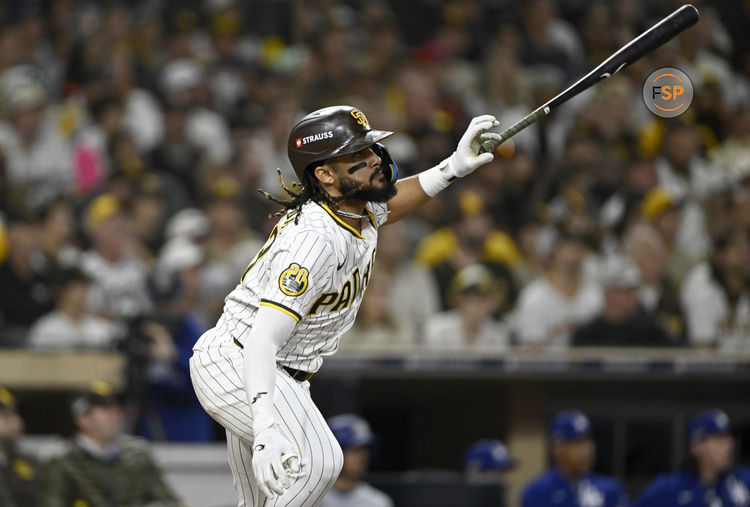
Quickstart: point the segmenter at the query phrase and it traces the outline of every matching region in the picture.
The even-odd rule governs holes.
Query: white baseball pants
[[[343,464],[343,453],[322,415],[310,397],[309,382],[296,382],[280,367],[277,372],[274,404],[276,421],[299,451],[301,472],[284,494],[272,500],[267,499],[257,486],[251,465],[253,436],[251,412],[243,380],[244,363],[241,350],[233,345],[222,345],[194,351],[190,361],[190,370],[192,382],[199,401],[207,412],[226,429],[229,462],[239,500],[238,507],[312,507],[317,506],[336,480]]]

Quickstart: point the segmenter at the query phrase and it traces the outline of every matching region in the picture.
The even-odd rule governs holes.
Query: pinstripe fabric
[[[378,228],[387,218],[386,204],[368,203],[371,219],[363,221],[361,233],[351,229],[328,210],[314,202],[303,206],[297,225],[291,212],[281,219],[265,245],[251,262],[240,283],[226,298],[224,312],[215,327],[204,334],[195,345],[190,364],[193,387],[204,409],[227,430],[228,455],[240,506],[308,507],[318,505],[337,477],[343,463],[342,451],[309,394],[309,382],[295,382],[280,366],[313,372],[319,369],[325,356],[335,353],[342,335],[352,326],[373,270]],[[280,346],[276,358],[278,365],[274,399],[275,419],[299,452],[303,471],[288,491],[270,503],[258,488],[252,472],[252,417],[243,381],[244,362],[241,351],[233,342],[245,343],[260,305],[272,306],[299,320],[289,338]]]
[[[275,387],[275,418],[279,423],[282,430],[299,451],[302,472],[287,491],[273,502],[268,502],[255,482],[252,470],[252,444],[253,440],[251,411],[242,385],[243,371],[243,360],[241,350],[234,345],[214,347],[209,350],[196,351],[190,361],[191,373],[194,388],[199,400],[208,413],[227,430],[228,455],[234,483],[239,499],[238,506],[310,507],[318,505],[336,479],[343,463],[343,456],[340,447],[330,431],[324,419],[310,397],[309,384],[296,382],[285,371],[278,369]]]
[[[277,362],[295,369],[314,372],[319,369],[324,357],[336,352],[341,337],[353,324],[372,270],[377,240],[377,227],[387,219],[385,204],[368,203],[375,225],[364,219],[360,238],[336,221],[329,211],[315,203],[308,203],[303,208],[298,224],[294,224],[294,216],[290,213],[279,221],[273,241],[262,249],[263,255],[253,260],[241,283],[227,296],[223,314],[216,326],[218,332],[201,338],[194,348],[203,349],[222,343],[232,343],[234,338],[242,343],[242,336],[248,332],[262,299],[289,309],[301,317],[293,333],[278,351]],[[280,288],[279,280],[285,270],[294,263],[309,271],[306,290],[298,296],[287,295]],[[325,293],[341,294],[349,284],[349,301],[320,306],[314,316],[309,313],[320,296]]]

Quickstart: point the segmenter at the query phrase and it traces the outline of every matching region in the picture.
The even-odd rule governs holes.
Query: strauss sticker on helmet
[[[315,134],[301,138],[296,139],[296,143],[297,147],[301,147],[301,146],[309,143],[333,138],[333,132],[329,130],[324,132]]]

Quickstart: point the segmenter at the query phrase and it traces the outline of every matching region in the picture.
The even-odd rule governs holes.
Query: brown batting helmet
[[[288,156],[298,177],[301,181],[305,170],[313,164],[322,162],[329,158],[353,153],[371,146],[393,133],[388,131],[373,130],[364,114],[359,110],[350,106],[333,106],[317,110],[304,117],[291,131],[288,142]]]

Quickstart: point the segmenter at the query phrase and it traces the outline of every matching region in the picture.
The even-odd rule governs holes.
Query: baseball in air
[[[500,155],[505,158],[510,158],[514,154],[515,150],[515,145],[512,140],[507,140],[499,145],[495,150],[495,153]]]

